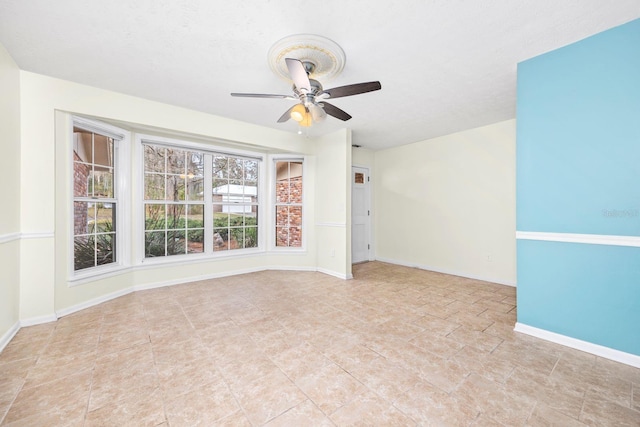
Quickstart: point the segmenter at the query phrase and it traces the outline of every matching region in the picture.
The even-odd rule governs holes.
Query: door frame
[[[367,181],[365,187],[365,206],[369,213],[368,218],[368,223],[365,231],[369,244],[366,259],[360,262],[374,261],[376,259],[373,255],[374,251],[373,226],[374,213],[372,207],[372,194],[371,167],[357,164],[352,164],[351,166],[350,181],[352,194],[354,184],[353,180],[354,174],[354,169],[362,169],[366,171]],[[350,220],[353,225],[353,196],[352,198],[351,216]],[[353,232],[351,232],[351,247],[353,248]],[[353,249],[352,250],[351,259],[353,265]]]

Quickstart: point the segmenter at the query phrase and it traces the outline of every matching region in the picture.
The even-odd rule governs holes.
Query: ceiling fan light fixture
[[[290,117],[295,121],[300,123],[301,122],[306,118],[304,117],[308,114],[306,111],[305,107],[301,104],[296,104],[290,112]]]
[[[313,119],[312,116],[309,111],[304,106],[303,108],[305,111],[304,115],[302,120],[298,122],[301,127],[311,127],[313,123]]]

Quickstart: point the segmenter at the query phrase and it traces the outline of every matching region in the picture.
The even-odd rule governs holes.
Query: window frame
[[[278,252],[291,252],[293,253],[306,252],[308,223],[307,218],[307,194],[308,190],[307,185],[307,160],[305,156],[296,156],[276,155],[271,157],[271,179],[269,183],[270,188],[271,202],[269,207],[271,211],[270,232],[270,250]],[[277,170],[276,166],[278,162],[298,162],[302,163],[302,202],[300,203],[302,214],[301,226],[302,230],[301,235],[301,246],[278,246],[276,229],[277,227],[277,207],[282,205],[287,206],[292,206],[288,204],[277,203],[277,193],[276,189],[277,183]]]
[[[138,190],[135,195],[135,206],[136,242],[136,264],[143,265],[186,263],[233,257],[241,257],[265,252],[265,230],[264,221],[265,203],[264,192],[267,179],[265,171],[265,154],[257,151],[251,151],[227,147],[222,142],[216,146],[215,141],[204,143],[186,140],[145,134],[136,134],[134,161],[139,170],[136,178]],[[257,228],[257,236],[258,242],[256,247],[221,251],[213,251],[213,211],[212,194],[204,193],[204,251],[200,253],[190,253],[152,257],[145,257],[145,207],[147,203],[144,196],[144,148],[146,144],[178,149],[202,152],[205,156],[205,162],[203,188],[213,188],[213,171],[212,160],[215,155],[222,155],[258,161]],[[207,230],[207,224],[211,224],[211,228]]]
[[[130,265],[130,250],[131,242],[129,221],[126,221],[130,208],[127,187],[130,181],[129,173],[130,165],[128,153],[130,137],[129,133],[125,130],[106,123],[77,116],[71,116],[69,122],[69,146],[67,155],[68,163],[67,169],[69,174],[67,181],[69,196],[67,204],[69,210],[68,221],[69,226],[68,235],[68,249],[67,278],[70,286],[79,285],[88,280],[116,273]],[[116,242],[115,246],[116,258],[112,263],[75,270],[75,216],[74,205],[76,201],[74,190],[75,177],[74,170],[74,128],[112,138],[114,143],[113,152],[114,163],[113,167],[114,193],[110,200],[115,201],[115,221],[116,225],[115,236]]]

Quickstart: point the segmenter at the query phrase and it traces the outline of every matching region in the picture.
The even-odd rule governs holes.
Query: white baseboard
[[[1,337],[0,338],[0,352],[2,352],[7,345],[20,329],[20,322],[18,321],[13,325],[12,325],[6,333]]]
[[[325,274],[341,279],[346,280],[352,279],[354,275],[350,274],[345,274],[322,268],[317,268],[316,271]]]
[[[132,287],[121,290],[92,299],[57,311],[56,312],[57,317],[60,318],[87,308],[89,308],[108,301],[130,293],[132,292]]]
[[[20,320],[20,327],[25,327],[37,325],[52,322],[57,320],[56,314],[54,314],[39,316]]]
[[[514,331],[529,335],[582,351],[601,357],[625,364],[635,367],[640,368],[640,356],[624,352],[588,342],[566,336],[520,323],[516,323]]]
[[[500,279],[488,277],[472,275],[461,272],[437,268],[430,266],[411,263],[405,261],[381,257],[377,257],[375,260],[388,263],[398,265],[430,271],[451,275],[477,280],[516,287],[516,283],[512,281],[507,281]]]

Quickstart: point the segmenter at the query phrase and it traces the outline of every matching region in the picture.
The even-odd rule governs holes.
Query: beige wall
[[[336,258],[341,257],[342,263],[320,263],[317,255],[315,206],[321,206],[331,213],[343,209],[337,220],[344,223],[347,177],[342,171],[336,178],[332,173],[338,163],[345,171],[350,163],[350,138],[346,131],[334,133],[329,140],[318,141],[301,138],[295,134],[257,126],[31,73],[21,71],[22,168],[21,185],[22,230],[31,236],[23,253],[22,268],[20,317],[34,322],[56,314],[63,314],[134,289],[269,268],[320,270],[340,276],[346,275],[347,267],[344,261],[345,246],[349,244],[343,232],[322,242],[336,249]],[[305,213],[308,243],[305,251],[294,253],[268,251],[259,255],[183,264],[156,266],[136,265],[133,252],[130,260],[132,267],[119,274],[72,286],[68,283],[69,249],[70,157],[70,113],[91,116],[112,122],[118,122],[130,128],[147,130],[153,128],[153,133],[161,133],[164,128],[172,135],[188,135],[200,141],[233,141],[252,146],[266,154],[289,153],[304,155],[307,160],[307,201],[311,206]],[[316,192],[315,176],[333,176],[333,185],[340,197],[336,199],[334,193]],[[137,231],[135,218],[131,218],[133,236]],[[316,154],[315,145],[329,142]],[[330,213],[326,222],[335,217]],[[325,147],[332,147],[328,153]]]
[[[315,203],[316,221],[318,266],[321,271],[332,272],[337,272],[339,277],[351,278],[351,233],[350,229],[351,201],[350,173],[351,169],[351,132],[347,130],[343,130],[318,138],[316,146],[316,163],[317,169],[315,190],[317,201],[324,201]]]
[[[0,209],[0,350],[4,347],[9,336],[17,327],[19,316],[20,249],[20,104],[20,71],[15,63],[4,47],[0,45],[0,178],[2,184],[0,188],[0,197],[2,205]]]
[[[375,172],[374,176],[376,259],[464,276],[515,285],[515,119],[395,148],[375,152]]]

